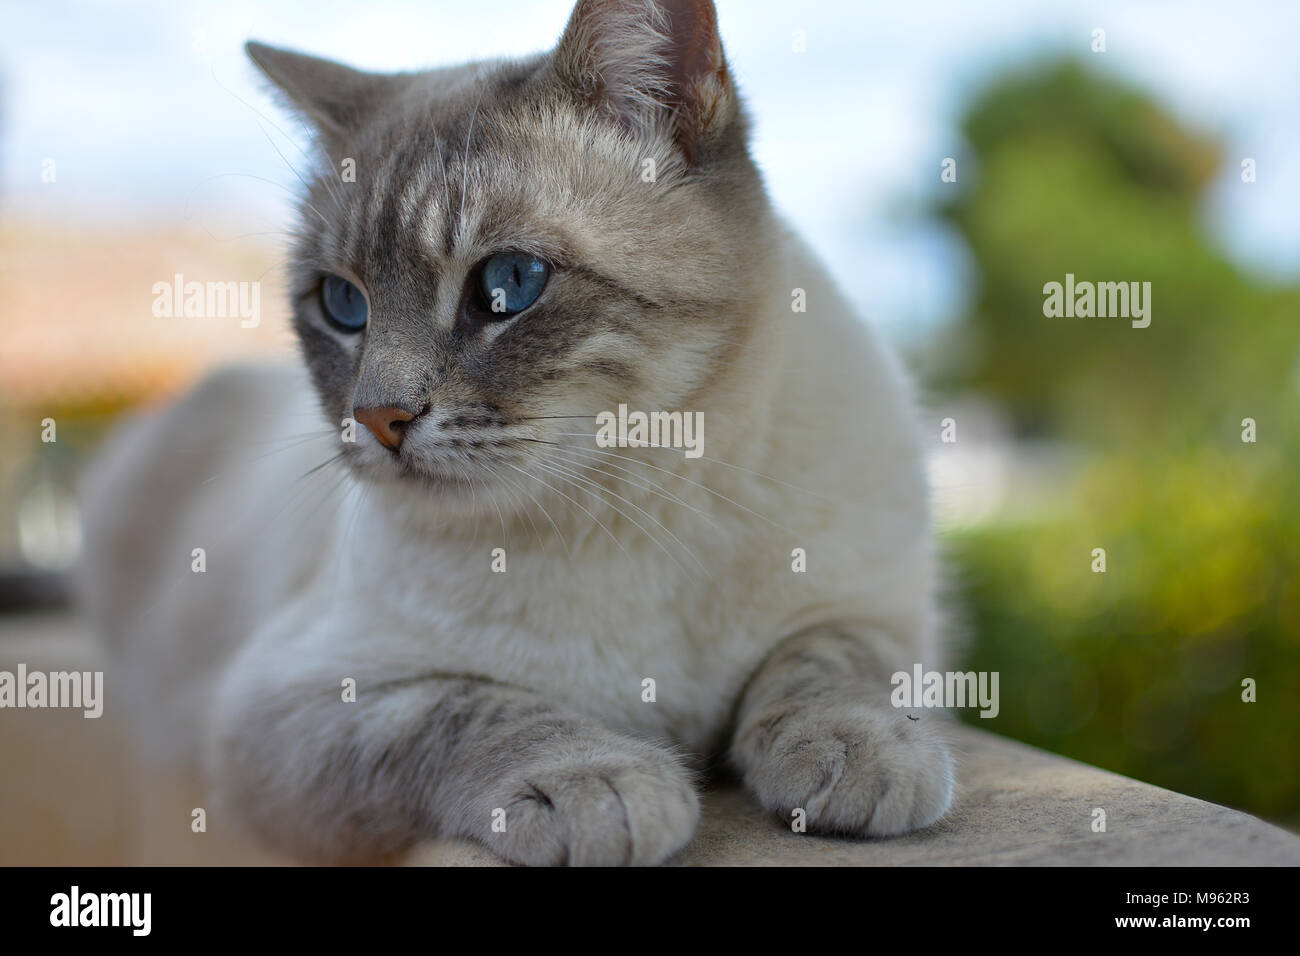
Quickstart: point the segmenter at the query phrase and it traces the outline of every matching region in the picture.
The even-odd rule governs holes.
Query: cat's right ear
[[[250,41],[245,46],[246,53],[253,62],[282,92],[292,106],[316,127],[327,144],[337,143],[361,127],[367,117],[392,96],[402,79],[401,75],[367,73],[325,59]]]
[[[688,161],[735,118],[738,107],[723,52],[713,0],[579,0],[553,55],[554,68],[563,81],[590,103],[617,119],[626,128],[642,134],[663,128],[670,132]]]

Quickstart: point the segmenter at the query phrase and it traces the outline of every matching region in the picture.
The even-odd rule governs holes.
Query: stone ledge
[[[1078,865],[1083,866],[1300,865],[1300,837],[1246,814],[1094,768],[966,726],[953,725],[950,732],[958,755],[959,791],[949,816],[927,831],[896,839],[857,841],[796,833],[761,810],[735,785],[718,786],[705,795],[702,821],[694,842],[671,862],[676,865],[844,865]],[[203,804],[194,781],[186,775],[154,776],[143,791],[127,785],[138,776],[126,769],[124,750],[110,719],[84,720],[78,711],[0,711],[0,864],[248,864],[285,862],[244,843],[211,818],[207,834],[189,833],[190,808]],[[19,660],[39,669],[102,669],[98,647],[75,621],[56,615],[30,618],[0,618],[0,669],[14,669]],[[505,865],[484,848],[465,841],[435,841],[411,851],[406,865]],[[1091,832],[1092,809],[1106,809],[1107,833]]]
[[[1300,837],[1247,814],[1092,767],[970,727],[955,725],[950,733],[959,756],[959,791],[952,810],[941,822],[923,832],[886,840],[850,840],[795,833],[780,821],[760,810],[744,792],[732,784],[710,791],[704,799],[703,816],[694,841],[671,862],[683,866],[931,866],[936,865],[1083,866],[1300,865]],[[503,865],[489,851],[466,841],[439,841],[418,848],[407,857],[407,865]],[[1093,807],[1107,811],[1107,832],[1094,834],[1091,828]]]

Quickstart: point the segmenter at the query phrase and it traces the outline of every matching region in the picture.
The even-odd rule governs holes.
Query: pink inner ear
[[[692,161],[700,139],[718,107],[720,97],[726,92],[726,71],[713,0],[660,0],[667,17],[670,46],[670,75],[673,85],[675,105],[679,112],[677,123],[677,140],[688,161]]]
[[[716,13],[711,0],[667,0],[662,5],[668,18],[671,53],[672,77],[687,98],[691,96],[691,88],[711,73],[719,73],[723,66],[721,49],[716,20]]]
[[[580,89],[602,98],[627,128],[643,127],[655,107],[672,115],[677,144],[691,162],[703,136],[719,117],[729,92],[725,63],[712,0],[580,0],[555,53],[562,74]],[[592,89],[592,78],[599,78],[599,88]]]

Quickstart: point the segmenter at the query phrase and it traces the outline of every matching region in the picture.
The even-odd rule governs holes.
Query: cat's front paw
[[[952,760],[946,744],[933,730],[896,709],[820,700],[789,711],[782,710],[755,721],[737,737],[736,754],[745,770],[743,779],[765,807],[789,821],[795,810],[803,809],[809,830],[875,836],[897,835],[924,827],[938,820],[950,805],[953,787]]]
[[[512,861],[532,865],[652,865],[662,862],[684,846],[693,835],[699,815],[699,803],[689,772],[677,757],[660,747],[626,738],[598,741],[510,768],[496,786],[490,802],[497,822],[487,842],[494,850]]]

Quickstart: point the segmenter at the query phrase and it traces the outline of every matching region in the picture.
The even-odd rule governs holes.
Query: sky
[[[729,62],[755,122],[754,151],[776,206],[812,243],[867,318],[901,337],[942,323],[959,311],[970,278],[961,241],[923,213],[941,191],[940,163],[963,152],[956,121],[965,102],[988,78],[1002,70],[1067,52],[1146,88],[1184,121],[1225,140],[1228,160],[1204,212],[1226,253],[1251,270],[1282,277],[1300,275],[1300,88],[1300,2],[1095,2],[996,0],[981,3],[848,0],[718,0],[719,20]],[[181,220],[223,237],[272,233],[288,224],[297,180],[285,160],[298,166],[307,137],[274,103],[240,48],[247,37],[302,49],[369,69],[406,69],[537,52],[553,45],[570,13],[571,0],[393,0],[286,2],[239,0],[38,3],[1,0],[0,13],[0,217],[19,222],[85,221],[101,229],[147,229]],[[1238,181],[1238,156],[1256,159],[1259,182],[1245,189]],[[1090,50],[1097,27],[1106,30],[1106,53]],[[55,161],[56,182],[41,181],[48,159]],[[795,51],[797,30],[806,49]]]

